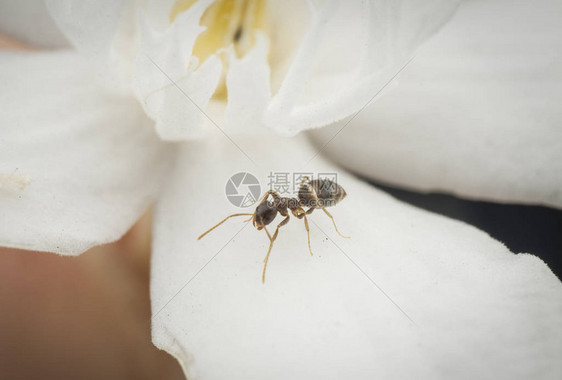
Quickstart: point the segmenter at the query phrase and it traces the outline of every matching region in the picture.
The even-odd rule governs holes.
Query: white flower
[[[165,141],[201,136],[204,117],[199,110],[205,108],[213,94],[218,98],[227,98],[224,128],[231,133],[255,133],[264,124],[282,134],[293,135],[301,130],[325,125],[341,119],[362,108],[373,97],[373,90],[382,88],[422,41],[446,20],[455,8],[457,1],[441,0],[420,3],[413,1],[283,1],[252,0],[248,1],[169,0],[147,2],[146,8],[135,7],[134,2],[114,1],[102,6],[97,2],[81,2],[79,6],[68,1],[49,1],[59,24],[76,46],[100,61],[112,60],[116,75],[126,83],[132,83],[136,95],[148,115],[155,120],[158,133]],[[192,103],[186,101],[185,95],[178,87],[190,96]],[[135,44],[139,45],[137,50],[130,51]]]
[[[366,109],[324,149],[332,159],[355,172],[371,178],[422,191],[449,191],[471,198],[562,207],[562,134],[560,108],[562,101],[562,60],[557,47],[562,47],[562,34],[555,32],[560,21],[560,1],[543,0],[536,4],[496,0],[485,6],[476,2],[465,3],[440,33],[427,44],[400,76],[400,84],[373,106]],[[320,147],[342,127],[337,124],[314,132],[314,139]]]
[[[558,279],[533,255],[515,255],[485,234],[469,226],[404,205],[340,170],[338,180],[349,195],[333,212],[342,230],[353,238],[341,240],[324,214],[311,214],[311,239],[316,256],[308,256],[303,222],[295,219],[282,228],[273,251],[265,287],[260,283],[261,262],[269,244],[265,235],[232,220],[199,243],[195,237],[231,211],[222,191],[226,179],[238,171],[250,171],[263,180],[270,171],[334,171],[338,168],[321,158],[302,134],[292,138],[279,137],[340,120],[361,110],[409,58],[414,48],[446,19],[453,7],[448,2],[320,2],[267,2],[272,8],[263,30],[249,22],[247,41],[237,38],[238,28],[228,26],[231,40],[243,41],[238,44],[202,44],[210,51],[197,50],[197,39],[204,34],[200,19],[212,32],[224,11],[228,20],[259,20],[263,13],[213,10],[211,1],[174,3],[150,0],[144,8],[133,2],[48,2],[59,26],[78,51],[18,53],[0,52],[0,107],[0,174],[9,175],[15,170],[30,181],[24,190],[0,188],[0,245],[77,255],[92,246],[114,240],[123,234],[156,198],[151,288],[154,343],[177,357],[189,378],[440,378],[461,377],[556,378],[562,371],[558,358],[561,352],[562,287]],[[419,100],[415,99],[404,105],[405,112]]]

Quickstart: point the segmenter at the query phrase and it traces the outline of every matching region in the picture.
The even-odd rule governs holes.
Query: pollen
[[[208,28],[200,34],[194,44],[193,55],[197,57],[200,65],[212,55],[218,54],[223,63],[223,68],[228,68],[228,59],[224,49],[232,46],[237,57],[241,58],[247,54],[255,44],[257,31],[266,32],[267,14],[265,0],[216,0],[206,10],[201,17],[200,24]],[[170,23],[174,21],[179,14],[189,9],[197,0],[177,0],[170,14]],[[224,70],[223,76],[213,97],[223,99],[227,97]]]
[[[31,183],[31,178],[30,176],[19,173],[18,169],[15,169],[12,173],[8,174],[0,174],[0,190],[5,189],[16,189],[22,191]]]

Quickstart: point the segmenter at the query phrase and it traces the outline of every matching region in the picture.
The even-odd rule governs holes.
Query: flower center
[[[225,49],[232,45],[237,57],[241,58],[251,50],[255,43],[257,31],[265,31],[266,20],[267,14],[265,0],[215,0],[206,10],[201,17],[200,24],[206,26],[206,30],[199,35],[195,42],[192,54],[198,58],[200,65],[212,55],[218,54],[223,63],[223,75],[213,97],[224,99],[228,96],[225,81],[225,75],[228,64],[228,57],[225,53]],[[177,0],[170,14],[170,20],[172,23],[179,14],[189,9],[197,0]]]

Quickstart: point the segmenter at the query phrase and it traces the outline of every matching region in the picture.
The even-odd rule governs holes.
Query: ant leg
[[[307,232],[308,247],[309,249],[310,255],[313,256],[313,253],[311,249],[310,236],[309,227],[306,215],[306,214],[307,213],[303,214],[304,220],[305,228]]]
[[[264,225],[264,229],[271,243],[272,238],[269,232],[265,226]]]
[[[284,225],[287,224],[290,219],[289,215],[287,215],[285,219],[278,224],[274,234],[272,238],[267,230],[266,231],[267,234],[270,239],[270,245],[266,256],[264,260],[264,267],[262,275],[262,283],[266,282],[265,281],[265,275],[269,257],[271,251],[273,246],[273,244],[276,239],[278,235],[279,228]]]
[[[313,255],[311,248],[310,239],[310,235],[308,221],[306,217],[306,215],[307,215],[311,214],[314,210],[314,208],[311,208],[305,212],[302,208],[299,208],[291,212],[299,219],[304,219],[305,228],[307,232],[307,238],[309,250],[309,251],[312,257]]]
[[[252,215],[252,216],[255,214],[245,213],[236,213],[238,214],[233,214],[229,216],[228,216],[220,222],[208,230],[198,237],[198,240],[202,239],[204,236],[219,226],[230,218],[233,217],[239,216]],[[246,222],[252,219],[251,218],[245,221]]]
[[[265,192],[259,203],[261,203],[265,201],[269,195],[273,195],[271,196],[275,199],[281,198],[281,197],[276,191],[272,190],[269,190]]]
[[[330,217],[332,221],[336,231],[341,237],[346,238],[350,238],[349,236],[345,236],[340,233],[337,227],[334,219],[332,215],[323,207],[322,206],[322,210],[326,213],[328,217]]]

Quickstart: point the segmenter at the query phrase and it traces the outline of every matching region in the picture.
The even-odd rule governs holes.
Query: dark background
[[[541,258],[561,280],[562,278],[562,210],[539,206],[531,206],[511,204],[501,204],[488,202],[464,200],[450,195],[439,193],[424,194],[400,189],[376,182],[370,181],[369,182],[398,199],[420,208],[466,222],[486,232],[494,238],[502,242],[514,253],[531,253]]]

